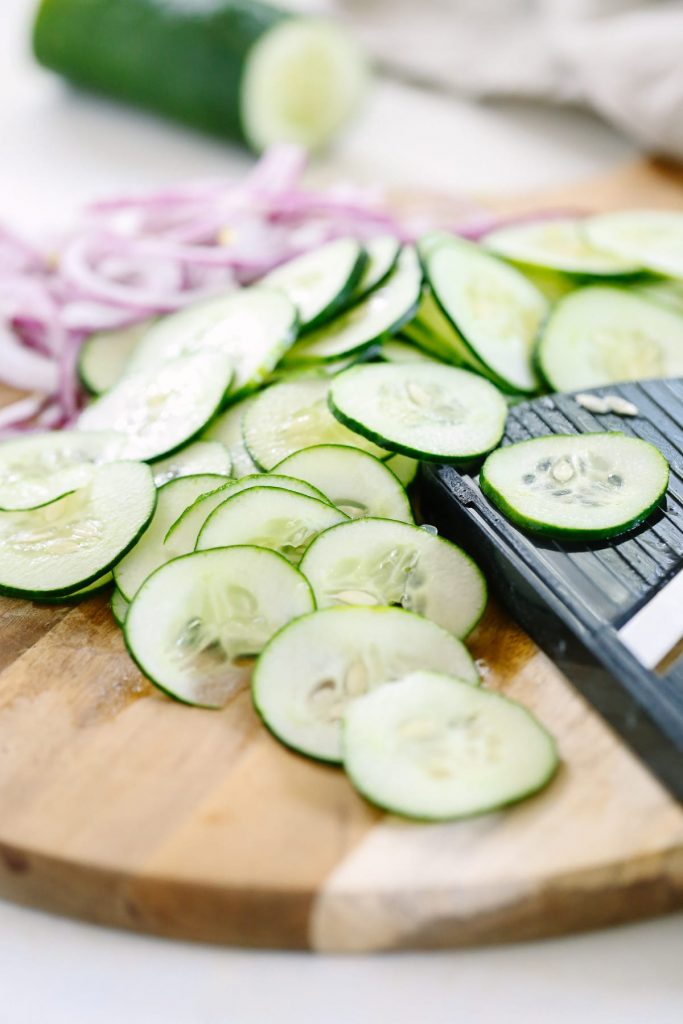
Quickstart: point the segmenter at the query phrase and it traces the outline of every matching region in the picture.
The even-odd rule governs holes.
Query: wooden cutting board
[[[531,640],[494,604],[469,645],[483,662],[486,685],[504,691],[533,709],[558,738],[563,765],[557,778],[544,793],[511,810],[469,821],[438,825],[411,824],[377,812],[355,794],[340,771],[304,760],[280,746],[260,724],[244,691],[222,713],[188,709],[165,698],[146,684],[129,660],[104,596],[73,606],[44,606],[11,599],[0,599],[0,894],[15,900],[97,922],[170,936],[247,945],[351,951],[450,946],[538,937],[658,914],[683,906],[683,811],[625,748]],[[680,174],[661,166],[640,164],[608,179],[542,197],[519,197],[510,209],[569,202],[588,209],[637,204],[683,206]],[[420,206],[437,201],[413,196]]]

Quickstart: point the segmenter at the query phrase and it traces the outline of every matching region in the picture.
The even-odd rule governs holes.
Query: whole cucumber
[[[330,140],[355,105],[362,80],[362,59],[344,32],[332,23],[290,14],[259,0],[41,0],[35,21],[32,46],[39,62],[77,84],[153,110],[207,132],[246,142],[257,149],[280,139],[299,142],[314,148]],[[329,113],[321,104],[331,101]]]

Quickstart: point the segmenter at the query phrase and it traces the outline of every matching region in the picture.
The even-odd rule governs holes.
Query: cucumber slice
[[[538,365],[549,386],[558,391],[574,391],[626,380],[637,380],[654,377],[677,376],[683,374],[683,318],[678,314],[631,291],[597,284],[570,294],[557,305],[544,330],[537,353]]]
[[[233,404],[225,411],[212,420],[202,434],[202,439],[209,441],[217,440],[228,449],[232,464],[232,475],[238,478],[258,472],[258,468],[249,454],[244,444],[242,433],[242,418],[247,409],[254,403],[259,396],[255,393]]]
[[[251,666],[246,659],[259,653],[274,633],[292,619],[312,611],[314,603],[309,585],[300,573],[283,557],[266,549],[250,547],[232,547],[196,552],[176,559],[158,569],[143,585],[131,604],[125,621],[124,634],[129,652],[144,674],[158,687],[177,700],[190,704],[213,708],[222,708],[237,691],[247,685]]]
[[[113,617],[119,626],[124,625],[130,603],[116,586],[111,597],[110,605]]]
[[[585,231],[590,242],[622,259],[632,261],[640,266],[674,278],[683,277],[683,214],[679,211],[649,210],[628,210],[592,217],[585,222]]]
[[[472,370],[485,376],[491,377],[490,371],[466,343],[449,319],[445,316],[429,288],[424,288],[422,297],[416,318],[404,328],[403,332],[412,342],[429,355],[438,360]]]
[[[134,545],[152,517],[155,506],[156,494],[150,468],[135,462],[116,462],[95,468],[87,484],[47,505],[29,510],[0,513],[0,592],[15,596],[37,598],[66,595],[83,588],[103,575]]]
[[[390,457],[384,463],[397,477],[404,487],[408,487],[415,479],[419,470],[419,461],[398,454]]]
[[[288,476],[276,474],[255,474],[227,483],[215,491],[200,496],[190,506],[186,508],[168,530],[165,539],[172,547],[188,551],[194,549],[200,530],[214,509],[234,495],[255,487],[273,487],[290,491],[308,496],[329,504],[325,495],[308,483]]]
[[[259,282],[265,287],[279,290],[291,301],[298,311],[300,323],[303,329],[309,329],[329,319],[348,302],[361,278],[367,261],[365,251],[354,238],[341,238],[325,244],[316,249],[290,260],[269,273]]]
[[[209,515],[197,538],[196,550],[239,545],[248,545],[276,550],[294,564],[298,564],[304,552],[317,535],[330,527],[347,520],[346,515],[326,502],[284,489],[253,487],[226,500]]]
[[[417,672],[348,704],[343,723],[343,763],[352,785],[368,800],[389,811],[413,818],[433,821],[460,818],[492,811],[532,795],[548,784],[558,768],[558,755],[554,739],[525,707],[502,696],[448,676],[430,672]]]
[[[401,243],[392,235],[382,235],[374,238],[365,243],[367,262],[364,270],[351,298],[351,302],[356,302],[366,297],[376,288],[385,281],[396,267],[401,250]]]
[[[296,310],[291,302],[280,292],[260,287],[251,287],[197,304],[162,319],[146,333],[129,364],[128,373],[152,370],[170,360],[208,350],[223,353],[235,370],[230,392],[233,398],[254,389],[268,376],[295,339],[298,326]]]
[[[356,352],[371,345],[384,335],[394,333],[415,315],[420,297],[422,276],[415,250],[406,247],[401,253],[396,268],[385,281],[365,298],[331,322],[308,334],[292,348],[285,362],[289,364],[336,359],[351,352]]]
[[[380,461],[367,453],[354,448],[337,445],[320,445],[299,451],[288,457],[277,466],[276,470],[309,482],[321,490],[333,504],[352,519],[367,515],[413,523],[414,519],[408,497],[393,472]]]
[[[154,461],[151,465],[154,475],[155,484],[159,486],[179,477],[204,473],[216,474],[227,477],[231,474],[232,464],[229,452],[225,446],[217,441],[197,441],[178,450],[175,454],[161,460]]]
[[[106,391],[119,381],[125,372],[128,363],[141,339],[154,323],[154,319],[147,319],[120,329],[94,333],[88,337],[81,347],[78,359],[78,374],[85,388],[90,392],[97,395]]]
[[[299,567],[313,587],[318,607],[324,608],[336,605],[397,605],[430,619],[460,638],[467,636],[481,618],[487,601],[486,583],[480,569],[459,547],[421,528],[388,520],[365,518],[341,524],[326,531],[311,544]]]
[[[659,504],[668,487],[669,467],[663,455],[651,443],[617,433],[598,433],[581,435],[560,435],[541,437],[507,446],[490,455],[480,471],[480,485],[483,492],[510,520],[527,530],[565,538],[592,539],[614,536],[645,520]]]
[[[500,386],[522,392],[532,392],[538,389],[539,382],[532,364],[533,348],[540,328],[550,307],[542,293],[519,271],[472,243],[452,239],[429,250],[424,258],[425,273],[435,298],[445,316],[450,320],[466,345],[486,369],[488,375]]]
[[[14,438],[0,444],[0,510],[8,511],[35,508],[45,505],[87,484],[97,466],[121,459],[127,438],[112,431],[88,432],[65,430]]]
[[[513,262],[534,267],[553,270],[572,275],[603,277],[630,276],[642,272],[642,265],[636,261],[624,258],[595,246],[585,233],[585,220],[574,218],[554,218],[535,222],[513,225],[495,230],[484,237],[483,242],[484,246],[498,255]]]
[[[178,518],[183,510],[192,504],[199,495],[206,494],[216,490],[226,482],[226,478],[211,474],[203,474],[174,479],[159,488],[157,504],[154,515],[146,530],[132,550],[116,565],[114,574],[116,585],[126,599],[131,601],[146,578],[160,566],[173,558],[192,550],[193,544],[186,547],[164,543],[169,528]]]
[[[459,640],[429,620],[397,608],[347,608],[316,611],[287,625],[271,639],[259,657],[253,676],[252,690],[255,707],[267,726],[283,743],[308,756],[333,763],[341,762],[341,720],[349,703],[364,694],[420,668],[453,674],[475,686],[479,683],[477,670],[468,651]]]
[[[655,279],[644,284],[640,284],[634,293],[648,299],[662,304],[678,313],[683,315],[683,282],[668,280],[659,280]]]
[[[332,412],[345,426],[390,450],[427,460],[464,463],[480,457],[498,444],[503,434],[507,412],[506,402],[494,385],[469,371],[435,364],[419,363],[407,365],[379,364],[351,368],[332,381],[329,399]]]
[[[110,585],[113,581],[113,572],[110,570],[87,585],[74,591],[69,592],[69,594],[56,597],[44,595],[40,596],[40,601],[46,603],[63,603],[71,601],[79,601],[86,598]]]
[[[318,444],[341,444],[359,448],[379,457],[387,455],[381,448],[345,427],[335,419],[329,409],[327,400],[330,383],[327,379],[304,378],[273,385],[262,393],[245,411],[242,424],[244,442],[251,457],[261,469],[270,470],[292,453]]]
[[[382,342],[378,352],[378,358],[386,362],[401,364],[420,362],[442,362],[432,354],[422,349],[416,344],[411,341],[404,341],[399,338],[391,338]]]
[[[98,398],[80,414],[78,428],[85,430],[113,429],[127,436],[123,457],[146,460],[169,454],[195,437],[212,417],[221,403],[232,376],[232,370],[226,357],[217,352],[209,351],[182,357],[161,366],[126,376],[112,389]]]

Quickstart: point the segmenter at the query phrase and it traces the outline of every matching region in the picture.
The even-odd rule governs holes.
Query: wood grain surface
[[[77,605],[44,606],[11,599],[0,599],[0,895],[25,903],[103,923],[170,936],[247,945],[343,951],[449,946],[539,937],[662,913],[683,905],[683,811],[635,759],[550,662],[504,612],[492,605],[470,642],[474,656],[482,659],[486,685],[504,691],[533,709],[558,738],[563,767],[547,791],[511,810],[464,822],[439,825],[412,824],[377,812],[356,795],[340,771],[304,760],[280,746],[260,724],[245,690],[222,713],[187,708],[162,697],[144,681],[128,657],[102,594]],[[639,164],[605,180],[506,203],[511,210],[559,202],[595,209],[632,205],[683,206],[682,173],[662,165]],[[410,197],[417,204],[447,204],[447,197]]]

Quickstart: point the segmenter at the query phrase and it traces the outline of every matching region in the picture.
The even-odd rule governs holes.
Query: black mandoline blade
[[[426,516],[440,531],[470,549],[488,571],[490,583],[528,632],[678,798],[683,800],[683,379],[631,383],[595,389],[594,394],[619,394],[638,407],[639,416],[592,415],[565,393],[515,405],[509,414],[504,444],[545,434],[617,430],[655,443],[669,461],[671,476],[667,495],[658,512],[645,524],[613,540],[587,544],[571,544],[527,534],[508,522],[482,495],[476,477],[447,466],[423,466],[423,498]]]

